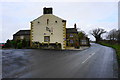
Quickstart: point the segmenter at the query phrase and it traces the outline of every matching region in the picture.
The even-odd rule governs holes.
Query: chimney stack
[[[43,14],[52,14],[52,8],[48,8],[44,7],[43,10]]]
[[[76,22],[74,25],[75,30],[77,27],[76,26]]]

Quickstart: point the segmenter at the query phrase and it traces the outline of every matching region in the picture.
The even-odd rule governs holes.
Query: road
[[[17,49],[3,50],[3,77],[6,78],[117,78],[117,64],[115,52],[112,48],[107,47],[97,44],[92,43],[92,45],[91,47],[87,49],[82,51],[76,50],[77,51],[67,50],[49,50],[31,49]]]

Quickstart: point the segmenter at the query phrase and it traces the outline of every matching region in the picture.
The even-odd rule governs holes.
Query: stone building
[[[80,39],[78,35],[79,31],[78,33],[76,25],[75,23],[74,28],[66,28],[66,20],[60,18],[54,15],[53,16],[53,12],[52,8],[45,8],[47,7],[43,8],[43,15],[32,21],[31,22],[31,29],[29,30],[21,30],[14,34],[13,36],[13,40],[20,40],[25,39],[29,41],[30,41],[30,45],[32,48],[36,48],[51,49],[66,49],[66,47],[73,47],[77,48],[77,46],[89,46],[89,38],[88,38],[85,36],[81,38]]]
[[[43,48],[41,47],[46,48],[55,48],[55,45],[58,45],[61,49],[65,49],[66,47],[66,20],[65,20],[54,15],[53,14],[52,8],[45,8],[47,7],[43,8],[43,15],[32,21],[31,22],[31,36],[30,34],[31,47],[38,47],[38,48],[40,47]]]
[[[88,37],[84,36],[84,37],[80,39],[79,44],[81,46],[90,46],[90,42]]]
[[[30,30],[20,30],[13,35],[13,39],[14,41],[21,40],[26,39],[24,40],[30,41]]]
[[[79,30],[78,32],[77,27],[75,23],[74,28],[66,28],[66,45],[67,47],[71,47],[84,46],[89,46],[90,44],[89,39],[85,34],[83,37],[79,37]]]
[[[66,45],[70,47],[73,47],[77,44],[79,44],[78,36],[78,32],[76,27],[76,23],[74,26],[74,28],[66,28]]]

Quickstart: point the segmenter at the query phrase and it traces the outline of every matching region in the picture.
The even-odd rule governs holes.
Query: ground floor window
[[[50,42],[50,36],[44,36],[44,42]]]
[[[72,40],[70,40],[70,43],[74,43],[74,41]]]
[[[81,44],[87,44],[87,41],[85,40],[81,40]]]

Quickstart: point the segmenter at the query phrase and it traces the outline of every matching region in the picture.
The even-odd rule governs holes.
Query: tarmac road
[[[3,61],[3,70],[2,68],[4,78],[117,78],[118,76],[117,72],[118,70],[116,58],[115,51],[111,48],[107,47],[97,44],[92,43],[92,45],[91,47],[87,49],[82,51],[76,50],[77,51],[67,50],[48,50],[30,49],[21,49],[3,50],[3,57],[2,55]]]

